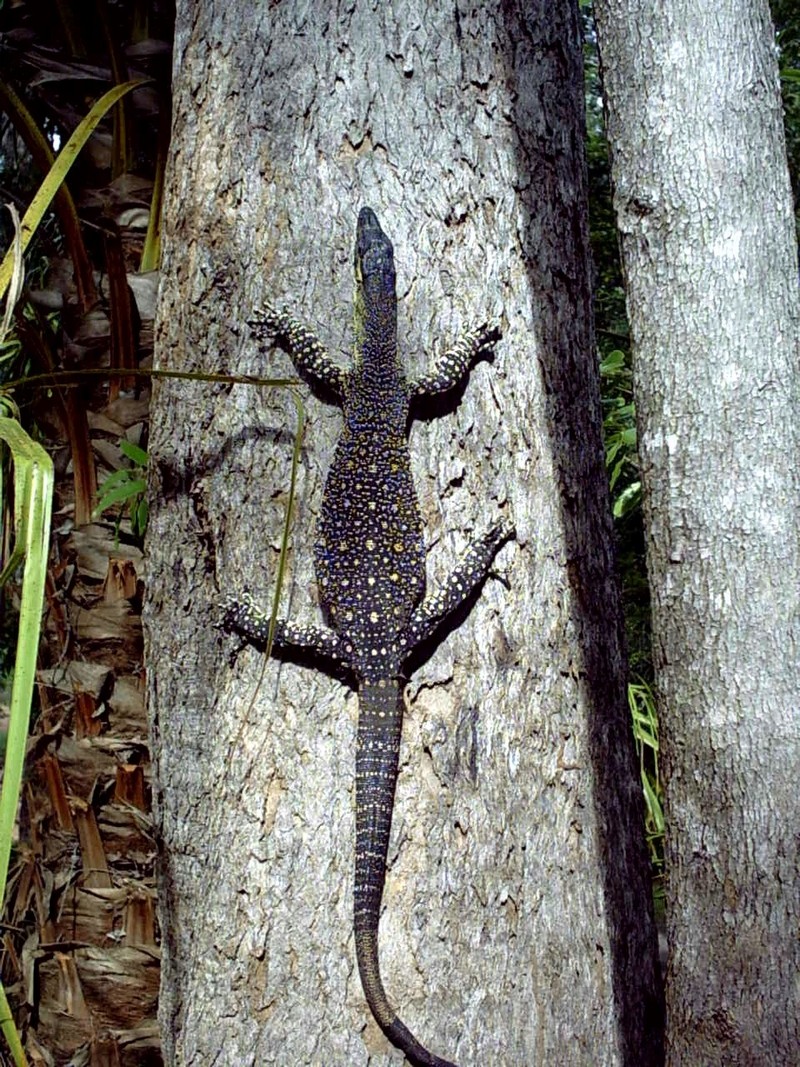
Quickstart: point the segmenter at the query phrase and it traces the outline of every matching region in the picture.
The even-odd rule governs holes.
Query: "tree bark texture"
[[[497,10],[428,3],[334,6],[315,3],[177,5],[173,140],[164,232],[164,263],[157,345],[162,366],[293,375],[284,353],[259,354],[246,322],[262,299],[289,304],[343,361],[352,340],[352,250],[358,208],[371,205],[396,247],[401,351],[411,374],[466,328],[488,318],[504,329],[493,365],[477,365],[461,395],[411,429],[412,464],[429,548],[429,580],[442,580],[466,545],[505,508],[518,528],[469,614],[417,669],[410,686],[381,931],[381,953],[387,988],[403,1019],[430,1048],[463,1064],[650,1064],[658,1059],[656,968],[640,796],[624,693],[624,664],[601,443],[598,379],[591,337],[579,26],[572,5],[508,4]],[[170,385],[158,389],[151,444],[153,501],[146,628],[162,864],[161,893],[164,952],[161,1015],[168,1063],[359,1065],[400,1061],[366,1010],[354,964],[352,933],[353,796],[356,699],[341,683],[305,665],[264,661],[250,648],[229,665],[229,643],[212,630],[222,594],[247,589],[268,608],[274,582],[297,416],[287,390]],[[319,622],[312,567],[313,525],[342,415],[303,386],[307,420],[283,614]]]
[[[798,687],[798,314],[797,257],[774,42],[767,5],[757,0],[729,0],[712,6],[654,2],[599,3],[597,10],[617,211],[622,241],[635,360],[635,389],[643,483],[667,809],[666,875],[669,958],[667,978],[668,1063],[694,1066],[796,1062],[800,1045],[800,870],[799,841],[800,691]]]

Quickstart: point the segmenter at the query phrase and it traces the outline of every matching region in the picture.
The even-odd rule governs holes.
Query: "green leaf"
[[[627,463],[627,457],[623,456],[613,468],[610,478],[610,487],[612,491],[615,487],[618,480],[624,470]]]
[[[143,536],[146,530],[149,516],[149,507],[146,497],[142,496],[137,505],[133,509],[131,519],[133,532],[135,536],[139,537]]]
[[[641,776],[648,811],[653,823],[656,833],[660,835],[664,832],[665,822],[662,806],[647,774],[643,772]]]
[[[605,377],[611,377],[623,370],[625,365],[625,356],[623,352],[617,349],[609,353],[603,360],[600,365],[600,374]]]
[[[121,438],[119,444],[120,448],[125,456],[140,467],[146,467],[148,462],[148,453],[139,446]]]
[[[606,450],[606,465],[609,466],[613,463],[623,443],[619,438],[619,435],[615,435],[609,440],[613,441]]]
[[[641,496],[641,483],[636,481],[624,489],[619,496],[614,502],[613,509],[614,518],[620,518],[636,508],[640,502]]]
[[[635,448],[637,440],[637,435],[635,426],[623,430],[621,435],[623,443],[631,448]]]
[[[135,473],[128,468],[124,468],[113,472],[104,480],[98,491],[100,497],[120,484],[130,482]]]
[[[95,512],[98,515],[115,504],[129,501],[145,491],[146,487],[146,482],[142,479],[132,479],[118,486],[110,492],[104,494],[98,502]]]

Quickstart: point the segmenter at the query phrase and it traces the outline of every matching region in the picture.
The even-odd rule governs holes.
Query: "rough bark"
[[[509,584],[490,578],[471,612],[414,674],[405,729],[381,938],[387,989],[407,1024],[433,1049],[462,1063],[648,1064],[658,1058],[655,951],[639,794],[624,696],[624,670],[599,426],[598,384],[591,333],[582,136],[581,56],[576,13],[569,5],[505,5],[501,11],[428,3],[333,8],[320,2],[258,7],[242,3],[179,4],[174,89],[175,125],[164,238],[165,260],[158,339],[159,360],[174,367],[291,373],[283,353],[260,357],[245,323],[262,298],[290,302],[338,354],[351,344],[352,246],[357,209],[372,205],[396,247],[401,346],[411,372],[427,368],[433,350],[484,317],[498,319],[504,332],[493,366],[478,365],[457,403],[411,429],[412,462],[430,550],[429,577],[442,578],[466,544],[507,503],[519,532],[496,565]],[[294,431],[294,408],[284,390],[160,388],[151,447],[154,487],[146,626],[162,864],[163,977],[161,1015],[169,1063],[358,1064],[399,1060],[367,1013],[353,963],[352,918],[354,699],[340,683],[306,666],[270,663],[254,700],[263,661],[250,649],[231,667],[212,627],[221,593],[247,588],[267,605],[273,583]],[[284,612],[297,619],[318,619],[311,564],[314,521],[341,414],[303,389],[308,418]]]
[[[638,417],[667,809],[666,878],[669,957],[667,977],[668,1060],[671,1064],[704,1065],[796,1062],[800,1042],[799,986],[800,857],[798,853],[800,736],[800,691],[798,687],[798,439],[797,258],[773,35],[766,2],[734,0],[712,5],[654,2],[600,3],[597,10],[615,188],[635,358],[635,396]]]

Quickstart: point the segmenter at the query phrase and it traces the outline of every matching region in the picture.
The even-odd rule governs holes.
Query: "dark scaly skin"
[[[275,334],[284,341],[299,372],[315,376],[339,394],[345,423],[326,481],[315,549],[315,565],[320,599],[333,629],[297,625],[279,619],[275,635],[275,646],[301,646],[346,664],[354,673],[360,690],[356,761],[356,841],[354,899],[354,934],[361,983],[372,1013],[388,1038],[417,1067],[456,1067],[426,1050],[398,1017],[384,991],[379,968],[378,927],[395,790],[403,715],[402,666],[413,647],[430,634],[486,577],[499,547],[514,534],[511,524],[499,521],[474,543],[441,589],[425,598],[425,550],[406,437],[410,398],[443,392],[459,382],[476,358],[499,338],[499,332],[484,325],[466,335],[442,357],[432,373],[412,383],[407,382],[397,355],[395,275],[392,246],[370,208],[361,209],[356,238],[355,360],[349,372],[332,362],[316,337],[287,312],[266,308],[263,319],[253,325],[259,335]],[[246,597],[227,606],[223,626],[263,646],[270,620]]]

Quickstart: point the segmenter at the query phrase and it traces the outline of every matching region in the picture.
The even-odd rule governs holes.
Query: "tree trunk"
[[[800,692],[798,688],[798,441],[797,260],[773,34],[765,2],[726,0],[721,4],[601,3],[597,14],[635,361],[635,385],[653,607],[653,628],[667,807],[666,877],[669,960],[667,978],[668,1062],[694,1066],[796,1062],[800,1040],[798,919],[800,915],[797,768],[800,764]]]
[[[504,4],[502,13],[445,4],[352,5],[339,13],[317,0],[258,9],[242,3],[178,5],[173,138],[158,343],[160,363],[175,367],[291,375],[285,354],[260,355],[246,322],[263,299],[286,304],[340,357],[352,340],[352,245],[359,207],[371,205],[396,246],[401,351],[410,374],[429,368],[433,353],[476,322],[498,320],[504,332],[493,365],[478,364],[461,395],[411,431],[412,464],[429,548],[429,581],[441,580],[465,545],[506,507],[518,529],[487,583],[466,617],[416,670],[409,693],[381,931],[381,954],[388,993],[404,1021],[431,1048],[464,1064],[648,1064],[658,1062],[658,998],[641,802],[627,711],[589,299],[580,48],[576,11],[570,6]],[[295,410],[286,390],[172,385],[158,389],[151,446],[154,491],[146,620],[151,710],[163,855],[161,889],[164,954],[161,1011],[167,1061],[182,1064],[364,1064],[399,1060],[366,1009],[354,964],[352,925],[353,799],[356,700],[340,683],[305,665],[268,662],[247,648],[232,668],[214,624],[222,594],[247,590],[267,608],[273,589],[295,428]],[[313,525],[342,416],[303,387],[307,424],[283,613],[297,621],[320,622],[312,572]]]

